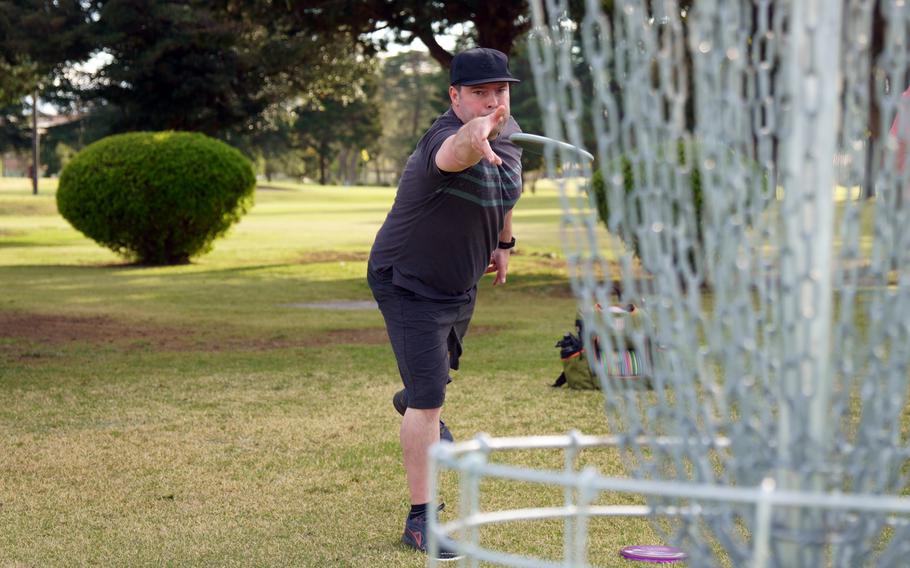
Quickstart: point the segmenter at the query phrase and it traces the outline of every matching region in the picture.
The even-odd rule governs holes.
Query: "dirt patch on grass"
[[[286,304],[283,306],[304,309],[342,310],[376,310],[378,307],[375,301],[357,301],[335,300],[337,301],[298,303]]]
[[[368,260],[368,253],[363,252],[326,251],[311,251],[302,255],[297,261],[300,264],[307,264],[333,262],[364,262]]]
[[[57,353],[53,349],[75,344],[102,345],[127,352],[147,350],[160,351],[192,351],[213,352],[236,351],[265,351],[278,349],[338,345],[376,345],[388,342],[385,327],[312,331],[303,331],[297,334],[277,333],[254,336],[234,334],[229,329],[186,326],[171,326],[150,322],[130,322],[105,316],[73,316],[40,314],[24,312],[0,312],[0,354],[13,359],[22,361],[42,359],[41,354]],[[471,328],[471,335],[493,333],[499,330],[493,326],[475,326]]]
[[[101,316],[75,317],[69,316],[57,316],[19,312],[0,312],[0,338],[31,341],[44,344],[59,344],[77,341],[90,341],[94,343],[107,343],[123,339],[123,331],[140,332],[132,328],[126,328],[123,324],[109,318]]]
[[[332,344],[368,344],[373,345],[387,343],[388,339],[385,328],[366,328],[364,329],[332,330],[324,332],[320,332],[307,340],[307,346],[320,346]]]
[[[528,289],[527,291],[536,296],[542,296],[548,298],[562,299],[569,298],[574,298],[574,293],[569,283],[560,282],[546,285],[536,285]]]
[[[512,252],[513,256],[520,256],[532,260],[536,265],[552,269],[563,270],[567,268],[567,261],[555,253],[549,252],[533,252],[525,254],[519,251]]]
[[[127,351],[141,350],[222,352],[227,351],[257,351],[298,347],[314,347],[332,344],[375,344],[387,341],[384,328],[374,328],[343,330],[331,330],[293,336],[286,334],[251,336],[232,334],[230,330],[185,326],[164,325],[151,322],[129,322],[105,316],[71,316],[13,312],[0,313],[0,341],[4,340],[2,347],[4,351],[32,352],[36,344],[45,349],[73,344],[106,345]]]

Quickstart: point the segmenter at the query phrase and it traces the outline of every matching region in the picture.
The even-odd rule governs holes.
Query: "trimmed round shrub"
[[[210,251],[214,240],[225,233],[252,205],[255,178],[251,164],[240,152],[224,143],[201,134],[182,132],[137,132],[106,137],[86,147],[71,160],[61,174],[57,195],[57,207],[62,216],[75,228],[93,240],[131,259],[145,264],[162,265],[187,263],[191,257]]]

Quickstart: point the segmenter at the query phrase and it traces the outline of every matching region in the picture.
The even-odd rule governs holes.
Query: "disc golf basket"
[[[623,388],[598,368],[611,437],[570,435],[501,439],[485,437],[433,449],[433,476],[452,470],[460,477],[459,518],[440,524],[431,518],[431,550],[442,538],[466,555],[464,565],[584,567],[632,561],[589,557],[591,519],[608,516],[646,516],[662,544],[684,550],[689,566],[809,567],[900,566],[910,558],[910,504],[908,486],[907,396],[910,362],[910,177],[902,161],[910,134],[910,99],[900,97],[910,81],[910,7],[906,0],[586,0],[580,14],[565,0],[532,1],[534,27],[529,46],[546,136],[590,150],[595,161],[572,159],[565,147],[549,146],[545,161],[560,190],[563,235],[571,282],[586,323],[586,346],[595,334],[610,354],[621,336],[595,304],[610,305],[618,282],[623,301],[642,303],[650,316],[638,330],[623,332],[639,350],[652,342],[651,391]],[[559,518],[563,525],[562,559],[550,560],[481,545],[483,533],[490,525]],[[480,509],[480,488],[487,480],[514,480],[563,488],[564,501],[549,507],[492,511]],[[557,471],[515,467],[490,458],[499,451],[562,448],[566,467]],[[613,448],[623,460],[624,477],[575,468],[578,454],[591,448]],[[606,493],[625,495],[641,505],[600,505],[597,498]]]

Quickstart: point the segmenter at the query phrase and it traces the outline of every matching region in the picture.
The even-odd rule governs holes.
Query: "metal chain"
[[[907,266],[909,207],[900,207],[896,146],[885,137],[870,141],[870,72],[879,73],[880,132],[887,133],[906,83],[908,16],[903,0],[883,2],[888,31],[879,61],[871,61],[873,0],[845,0],[840,19],[829,3],[701,0],[686,14],[674,0],[616,0],[613,14],[603,14],[600,1],[588,0],[581,24],[569,21],[564,2],[547,1],[548,29],[535,41],[552,49],[549,67],[535,60],[534,73],[556,87],[541,97],[550,135],[584,146],[581,124],[591,127],[610,214],[605,223],[613,238],[598,243],[596,204],[588,185],[570,178],[584,172],[551,170],[562,183],[566,215],[563,222],[572,280],[591,339],[597,337],[609,363],[600,371],[611,429],[628,437],[627,466],[635,477],[752,486],[771,474],[787,489],[897,494],[909,483],[897,465],[909,453],[900,430],[907,381],[910,308]],[[884,515],[857,516],[790,512],[776,518],[778,546],[771,553],[819,566],[830,552],[837,566],[851,566],[870,549],[852,542],[828,549],[821,535],[852,532],[871,544],[884,527]],[[752,512],[733,507],[676,523],[672,537],[699,556],[697,566],[721,562],[705,539],[717,541],[735,565],[748,557],[749,546],[738,531],[749,527]],[[652,391],[631,390],[608,374],[610,355],[627,347],[650,355]],[[637,302],[645,315],[636,325],[617,330],[614,318],[593,308],[620,300]],[[693,443],[647,450],[634,437],[674,434]],[[872,168],[876,202],[861,202],[855,188]],[[723,436],[732,439],[731,449],[723,452],[697,442]],[[583,92],[576,74],[581,59],[590,74],[590,92]],[[846,187],[846,199],[839,201],[835,228],[834,184]],[[697,174],[701,185],[701,203],[693,199],[692,183]],[[874,208],[874,234],[862,229]],[[620,282],[623,298],[612,297],[613,278]],[[870,142],[875,158],[865,159]]]

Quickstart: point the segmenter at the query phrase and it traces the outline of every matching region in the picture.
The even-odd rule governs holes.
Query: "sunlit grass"
[[[0,178],[0,483],[0,566],[424,566],[424,559],[397,546],[407,501],[397,439],[398,418],[388,401],[399,385],[393,356],[382,335],[382,320],[377,310],[308,310],[291,305],[318,302],[371,300],[364,273],[370,245],[394,197],[393,188],[349,188],[273,183],[257,190],[254,208],[208,253],[187,266],[136,267],[76,232],[56,212],[53,180],[42,180],[39,195],[33,197],[28,180]],[[492,288],[489,276],[482,282],[473,330],[466,339],[466,354],[446,402],[445,419],[459,439],[483,432],[496,436],[564,433],[573,428],[589,434],[609,434],[601,393],[550,389],[561,368],[554,342],[573,327],[576,307],[567,282],[560,224],[562,209],[555,187],[544,180],[522,198],[514,215],[518,244],[507,286]],[[560,559],[561,523],[547,522],[491,527],[482,541],[503,550]],[[658,539],[644,521],[608,519],[592,522],[591,560],[599,566],[624,566],[615,553],[622,545],[655,543]],[[486,482],[483,504],[491,510],[562,504],[561,491],[522,483]],[[560,468],[559,453],[518,453],[503,458],[526,467]],[[586,452],[584,462],[612,475],[624,475],[615,452]],[[861,235],[870,235],[875,203],[860,204]],[[443,478],[443,498],[457,508],[455,479]],[[635,502],[625,496],[602,495],[598,504]],[[836,220],[842,219],[845,202],[837,200]]]
[[[277,185],[257,191],[255,207],[207,254],[182,267],[136,267],[73,230],[56,212],[53,180],[43,180],[37,197],[26,180],[1,179],[0,192],[0,432],[0,566],[424,566],[424,559],[397,545],[407,501],[397,439],[399,418],[388,401],[400,383],[378,310],[305,310],[288,305],[310,302],[371,299],[365,280],[365,258],[394,195],[393,189]],[[482,281],[473,333],[468,336],[461,370],[449,391],[445,416],[457,438],[483,431],[495,436],[562,433],[574,428],[593,434],[606,433],[602,395],[549,388],[561,368],[554,342],[573,325],[575,310],[561,259],[558,200],[552,189],[524,196],[514,216],[519,245],[507,286],[492,289],[490,277]],[[558,559],[563,541],[551,522],[492,529],[486,539],[505,548]],[[595,522],[591,549],[601,565],[615,565],[618,547],[654,538],[642,521]],[[511,486],[490,492],[490,507],[524,507],[549,495],[561,503],[559,492],[541,493],[538,487]],[[454,478],[443,478],[443,497],[457,508]],[[611,471],[618,466],[613,456],[592,454],[589,460]],[[516,455],[514,462],[543,467],[540,456]]]

